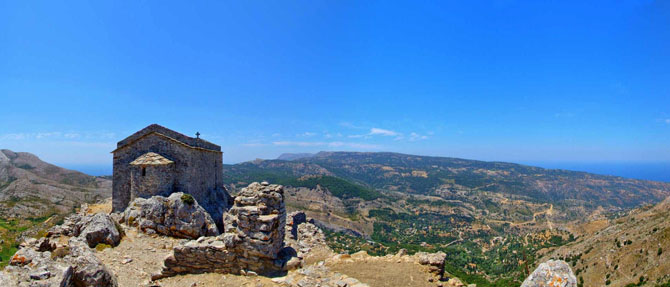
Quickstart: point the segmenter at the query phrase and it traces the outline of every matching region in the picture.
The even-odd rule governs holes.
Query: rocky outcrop
[[[258,274],[271,275],[280,272],[293,253],[284,249],[284,233],[286,222],[286,215],[283,194],[283,187],[279,185],[270,185],[264,182],[251,184],[242,190],[235,199],[234,205],[224,217],[225,233],[215,237],[205,237],[176,246],[171,254],[165,260],[162,272],[153,278],[159,278],[182,273],[204,273],[209,272],[243,274]]]
[[[560,260],[549,260],[547,262],[540,264],[528,278],[522,283],[521,287],[543,287],[547,286],[566,287],[577,287],[577,281],[575,276],[568,264],[564,261]]]
[[[292,228],[292,232],[286,234],[286,244],[296,250],[298,257],[303,258],[316,247],[322,247],[327,248],[326,237],[322,230],[313,224],[304,221],[296,226],[289,224],[286,225],[287,230]],[[293,236],[293,232],[295,232],[295,236]]]
[[[418,258],[418,263],[424,265],[430,266],[430,272],[442,278],[444,274],[444,270],[446,257],[445,253],[440,251],[440,252],[433,253],[419,252],[414,255]]]
[[[72,237],[63,245],[60,240],[49,237],[38,239],[30,239],[20,245],[20,248],[10,260],[10,264],[0,273],[0,286],[117,286],[117,279],[95,256],[86,239],[79,237]]]
[[[305,213],[302,211],[294,211],[296,212],[292,212],[287,215],[286,230],[286,235],[292,239],[297,239],[298,235],[298,226],[302,223],[303,223],[307,222],[307,218]]]
[[[79,237],[83,239],[87,242],[88,246],[92,248],[101,243],[116,247],[121,239],[121,233],[116,224],[110,216],[106,214],[93,214],[89,215],[81,213],[77,213],[70,216],[65,219],[63,224],[52,228],[47,233],[47,237],[63,236],[74,237]]]
[[[147,199],[141,198],[136,198],[123,213],[119,221],[130,226],[135,226],[147,233],[151,234],[156,233],[179,238],[196,239],[202,236],[215,236],[219,233],[214,221],[206,210],[199,205],[190,195],[179,192],[171,194],[169,197],[155,196]]]
[[[114,221],[106,214],[100,214],[100,213],[85,217],[79,225],[80,227],[80,237],[86,240],[88,246],[92,248],[101,243],[116,247],[121,239],[121,235]]]

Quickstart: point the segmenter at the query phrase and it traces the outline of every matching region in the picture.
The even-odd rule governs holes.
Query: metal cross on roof
[[[200,133],[198,132],[196,132],[196,136],[199,140]]]

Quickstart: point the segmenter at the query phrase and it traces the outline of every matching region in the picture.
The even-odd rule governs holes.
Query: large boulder
[[[74,238],[69,241],[70,252],[72,257],[70,264],[73,268],[74,272],[73,280],[75,286],[117,286],[117,280],[113,273],[94,255],[91,249],[87,248],[86,243],[77,238]]]
[[[106,286],[118,286],[116,277],[97,259],[83,238],[73,237],[64,246],[54,242],[50,242],[50,238],[42,238],[38,240],[31,239],[21,244],[20,248],[10,260],[10,264],[0,273],[0,286]]]
[[[550,260],[542,264],[541,263],[527,279],[522,283],[521,287],[543,287],[547,286],[564,287],[577,287],[577,281],[575,276],[568,264],[564,261],[560,260]]]
[[[97,244],[103,243],[112,246],[116,246],[120,242],[121,236],[119,231],[114,221],[110,217],[109,215],[99,213],[87,217],[82,221],[79,233],[79,237],[85,239],[89,247],[94,248]]]
[[[115,222],[109,215],[100,213],[94,214],[77,213],[67,217],[61,225],[55,226],[47,232],[47,237],[59,236],[61,235],[71,237],[79,237],[83,239],[87,242],[88,246],[92,248],[101,243],[107,244],[111,246],[117,246],[121,239],[121,232],[118,228]]]
[[[179,238],[196,239],[202,236],[214,236],[220,233],[208,212],[203,208],[190,195],[179,192],[171,194],[169,197],[155,196],[147,199],[141,198],[136,198],[122,214],[120,221],[132,226],[136,226],[143,231],[149,233],[156,233]]]

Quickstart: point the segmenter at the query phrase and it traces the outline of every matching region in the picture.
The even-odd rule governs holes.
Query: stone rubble
[[[546,286],[561,287],[577,287],[577,281],[575,276],[568,264],[564,261],[560,260],[550,260],[539,265],[528,278],[525,279],[521,286],[522,287],[542,287]]]
[[[307,266],[289,275],[282,277],[273,278],[272,281],[282,286],[311,287],[369,287],[369,285],[361,282],[355,278],[339,273],[333,272],[321,262],[319,264]]]
[[[302,211],[290,212],[287,216],[286,231],[286,238],[291,239],[298,240],[298,226],[302,223],[306,223],[307,219],[306,214]]]
[[[109,215],[100,213],[87,215],[83,212],[74,214],[66,218],[63,224],[53,227],[47,231],[46,237],[68,236],[69,237],[79,237],[83,239],[87,242],[88,246],[92,248],[101,243],[116,247],[121,239],[121,233],[117,227],[115,222]],[[83,211],[87,208],[84,206]]]
[[[315,225],[309,222],[304,212],[299,211],[297,212],[293,212],[288,215],[286,226],[286,230],[285,243],[297,251],[297,257],[303,258],[313,249],[317,247],[327,247],[325,235],[322,230]]]
[[[130,203],[128,207],[120,216],[119,221],[128,225],[137,227],[144,232],[150,234],[156,233],[179,238],[196,239],[202,236],[215,236],[219,234],[216,224],[207,211],[203,208],[191,197],[180,192],[171,194],[169,197],[157,196],[153,196],[147,199],[143,198],[137,198]],[[183,198],[190,198],[193,202],[184,202]]]
[[[283,195],[283,187],[279,185],[271,185],[264,182],[251,184],[242,190],[235,199],[233,207],[224,216],[225,233],[215,237],[202,237],[195,241],[190,241],[175,247],[172,254],[165,259],[162,272],[153,276],[155,279],[183,273],[199,273],[214,272],[219,273],[271,275],[281,273],[285,265],[296,252],[291,248],[284,246],[284,233],[286,222],[286,214]]]
[[[445,252],[438,252],[434,253],[418,252],[413,256],[418,257],[418,263],[424,265],[430,266],[430,272],[438,276],[441,280],[444,275],[444,271],[446,256]]]
[[[0,274],[0,286],[118,286],[116,276],[103,264],[96,257],[93,250],[89,247],[91,243],[87,241],[86,236],[73,237],[69,238],[65,235],[53,234],[38,240],[30,238],[19,246],[19,250],[12,257],[9,264]],[[82,216],[82,221],[88,223],[80,226],[80,230],[101,230],[100,223],[105,221],[95,216]],[[104,236],[96,236],[93,238],[109,238],[108,234]],[[60,230],[67,233],[73,233],[71,229]],[[70,224],[71,228],[79,224]]]

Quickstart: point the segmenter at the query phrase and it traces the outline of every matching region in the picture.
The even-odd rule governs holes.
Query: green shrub
[[[57,248],[51,252],[51,259],[60,258],[62,258],[71,253],[69,247],[60,247],[58,248]]]
[[[195,202],[194,198],[189,194],[183,194],[181,197],[182,202],[187,203],[185,204],[193,205]]]
[[[100,243],[96,245],[95,249],[100,252],[101,251],[105,250],[103,249],[111,248],[112,246],[107,244],[101,243]]]

